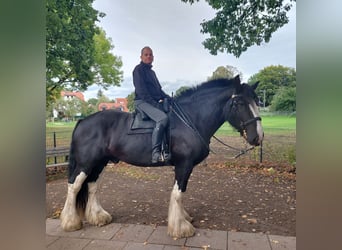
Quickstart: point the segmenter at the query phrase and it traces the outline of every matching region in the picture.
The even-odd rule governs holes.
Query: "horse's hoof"
[[[112,219],[112,217],[109,213],[104,210],[100,213],[97,213],[96,216],[89,216],[87,217],[87,221],[91,224],[97,226],[103,226],[108,224],[111,223]]]
[[[70,232],[80,230],[82,227],[82,221],[80,220],[76,221],[78,220],[74,220],[68,221],[62,220],[61,222],[61,226],[64,231]]]
[[[177,229],[173,228],[169,226],[168,229],[168,235],[174,238],[185,238],[193,236],[195,233],[195,229],[192,224],[188,221],[186,221]]]

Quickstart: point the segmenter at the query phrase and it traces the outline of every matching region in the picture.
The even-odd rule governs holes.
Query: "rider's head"
[[[154,58],[152,49],[150,47],[146,46],[147,47],[142,48],[141,52],[141,56],[140,57],[142,62],[148,64],[152,64]]]

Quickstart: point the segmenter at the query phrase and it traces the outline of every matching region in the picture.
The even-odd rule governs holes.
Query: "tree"
[[[94,83],[101,86],[105,89],[111,86],[115,85],[119,85],[122,80],[123,71],[119,70],[122,66],[122,62],[121,57],[116,57],[109,51],[115,47],[112,44],[112,39],[106,37],[105,31],[99,28],[99,33],[94,35],[95,48],[95,52],[94,57],[95,63],[93,67],[94,77]]]
[[[99,100],[95,98],[91,98],[88,100],[88,104],[95,106],[98,101]]]
[[[254,83],[258,81],[260,82],[256,91],[257,94],[263,102],[265,102],[265,106],[269,106],[271,103],[274,96],[281,87],[290,88],[296,88],[296,71],[294,68],[286,67],[281,65],[275,66],[272,65],[264,68],[254,75],[249,78],[248,83]],[[265,96],[265,100],[264,99]]]
[[[296,2],[296,0],[274,0],[270,1],[256,0],[230,1],[228,0],[205,0],[213,9],[217,10],[216,15],[213,19],[201,23],[202,28],[201,33],[210,35],[203,43],[204,47],[209,50],[212,55],[217,55],[217,52],[222,52],[226,51],[238,57],[252,45],[259,45],[263,42],[269,42],[273,33],[289,21],[287,14],[292,7],[292,2]],[[200,0],[180,0],[192,4]]]
[[[97,95],[96,111],[100,103],[107,103],[111,102],[109,98],[105,95],[104,94],[102,90],[100,89],[99,88]]]
[[[82,116],[85,117],[98,111],[97,106],[96,104],[98,103],[98,99],[94,98],[90,98],[88,101],[83,103],[82,106]]]
[[[46,66],[47,88],[47,99],[53,99],[57,95],[63,87],[63,83],[67,82],[74,86],[77,83],[84,83],[89,82],[93,78],[90,69],[94,62],[93,56],[95,48],[93,38],[96,31],[95,21],[97,21],[99,16],[99,12],[93,9],[91,5],[93,1],[89,0],[78,1],[76,5],[74,1],[69,1],[47,0],[46,5],[47,12],[46,19]],[[85,85],[81,85],[84,91]]]
[[[185,86],[181,86],[183,87],[178,88],[175,93],[175,97],[180,96],[182,92],[183,92],[190,88],[191,87]]]
[[[127,107],[130,112],[133,112],[135,110],[134,103],[135,96],[135,92],[133,92],[126,97],[127,101]]]
[[[108,85],[119,85],[123,73],[118,69],[122,66],[121,59],[114,56],[110,56],[110,49],[114,46],[109,46],[111,40],[106,40],[104,32],[99,28],[95,24],[99,17],[106,15],[92,8],[93,0],[66,1],[50,0],[46,0],[46,7],[47,11],[46,18],[46,103],[48,105],[58,98],[62,89],[84,91],[91,85],[95,83],[104,87],[108,87]]]
[[[208,77],[208,81],[211,80],[222,78],[226,78],[229,79],[233,78],[237,75],[240,75],[240,79],[242,79],[242,74],[236,67],[227,65],[228,66],[220,66],[214,71],[212,76],[210,77]]]
[[[285,88],[287,87],[281,87],[277,92],[272,101],[270,109],[272,111],[279,111],[292,112],[296,111],[296,89],[293,87]]]
[[[55,103],[55,107],[54,107],[57,111],[59,115],[60,118],[64,118],[68,120],[72,120],[77,116],[81,115],[82,111],[82,103],[84,102],[77,98],[73,98],[67,99],[60,97]]]

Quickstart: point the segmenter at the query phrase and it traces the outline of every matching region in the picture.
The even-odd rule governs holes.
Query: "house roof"
[[[72,96],[77,98],[83,101],[85,101],[83,93],[79,92],[65,91],[61,91],[61,95],[62,97],[66,96],[69,97],[67,96]]]
[[[105,102],[99,103],[98,108],[99,111],[101,111],[105,109],[119,109],[125,112],[127,112],[129,111],[127,107],[127,99],[125,98],[116,98],[114,103],[112,102]]]

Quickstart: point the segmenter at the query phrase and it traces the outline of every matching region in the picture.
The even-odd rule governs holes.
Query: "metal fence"
[[[68,161],[70,143],[71,141],[71,137],[73,128],[68,128],[70,129],[63,129],[56,131],[47,131],[46,134],[46,165],[48,166],[64,163]]]
[[[63,129],[65,130],[53,131],[47,131],[46,136],[46,148],[50,148],[66,146],[70,146],[72,131],[72,129]]]

